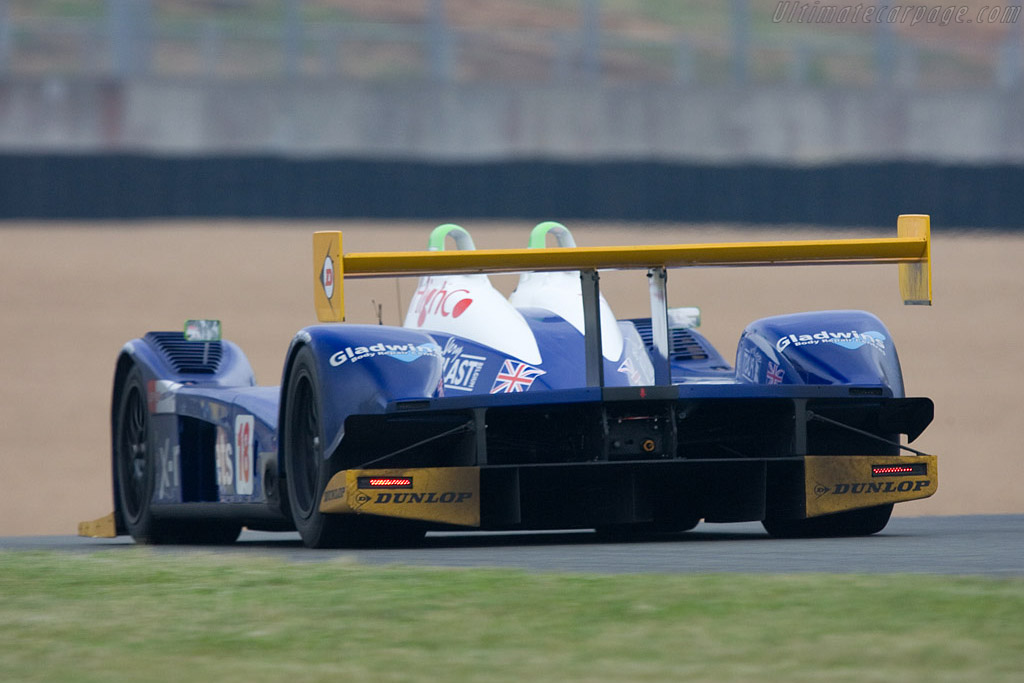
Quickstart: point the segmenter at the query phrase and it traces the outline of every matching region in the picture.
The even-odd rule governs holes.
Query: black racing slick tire
[[[125,527],[135,541],[142,544],[155,544],[169,541],[167,531],[151,514],[156,467],[150,430],[147,393],[141,373],[137,367],[132,367],[126,375],[120,391],[113,424],[113,449],[115,480],[115,493]]]
[[[340,547],[345,540],[345,520],[337,516],[323,514],[319,509],[320,500],[330,474],[327,469],[326,438],[322,419],[321,384],[312,350],[304,345],[296,353],[285,390],[285,405],[282,417],[280,443],[283,450],[287,499],[293,522],[305,545],[312,548]]]
[[[283,453],[285,488],[292,521],[306,546],[312,548],[327,548],[411,545],[422,539],[425,530],[418,523],[368,516],[325,514],[319,510],[322,494],[333,472],[329,468],[329,455],[326,451],[327,438],[322,417],[321,384],[312,350],[305,345],[296,352],[284,393],[285,404],[281,422],[279,443]]]
[[[803,519],[785,519],[767,518],[762,523],[767,532],[774,537],[785,538],[818,538],[864,536],[875,534],[886,527],[892,512],[893,504],[874,507]]]

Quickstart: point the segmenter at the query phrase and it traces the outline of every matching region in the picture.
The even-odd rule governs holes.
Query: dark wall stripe
[[[955,166],[910,162],[853,163],[811,167],[774,166],[761,164],[715,165],[644,161],[564,162],[529,160],[482,163],[432,163],[417,161],[348,159],[303,159],[269,156],[173,157],[124,155],[0,155],[0,218],[92,219],[181,217],[380,218],[465,218],[584,219],[766,223],[805,223],[821,225],[891,225],[897,213],[931,213],[935,226],[1016,229],[1024,227],[1024,165]]]

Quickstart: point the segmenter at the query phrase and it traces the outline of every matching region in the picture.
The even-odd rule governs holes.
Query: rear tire
[[[327,459],[324,451],[326,438],[321,417],[321,387],[312,350],[304,345],[297,353],[290,372],[285,394],[285,410],[280,427],[288,504],[294,524],[306,546],[313,548],[339,547],[345,539],[344,518],[320,513],[319,506],[321,497],[328,480]]]
[[[328,455],[325,451],[326,438],[322,418],[321,387],[313,352],[307,345],[296,353],[285,392],[285,409],[280,428],[280,441],[285,469],[285,488],[292,520],[306,546],[312,548],[358,547],[410,545],[422,540],[424,529],[417,523],[372,516],[324,514],[319,509],[322,494],[332,474],[329,470]]]
[[[863,536],[872,535],[884,529],[890,518],[893,504],[880,506],[803,519],[779,519],[767,518],[762,523],[767,532],[774,537],[785,538],[818,538]]]

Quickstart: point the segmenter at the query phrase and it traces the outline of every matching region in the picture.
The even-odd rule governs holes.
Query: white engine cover
[[[522,274],[516,289],[509,298],[509,302],[516,308],[537,308],[547,310],[564,319],[580,332],[584,334],[584,315],[580,277],[578,271],[564,272],[527,272]],[[610,361],[618,361],[622,356],[624,341],[615,316],[602,294],[599,299],[603,356]]]
[[[420,279],[404,321],[404,327],[428,331],[435,331],[458,335],[488,346],[533,365],[541,364],[542,358],[535,337],[526,320],[500,292],[496,290],[484,274],[429,276]]]

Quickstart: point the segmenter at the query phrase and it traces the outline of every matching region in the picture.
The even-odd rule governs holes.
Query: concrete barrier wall
[[[938,94],[892,90],[836,91],[792,88],[716,89],[666,89],[599,86],[577,88],[315,82],[90,81],[53,79],[45,81],[0,82],[0,218],[122,218],[168,216],[451,218],[469,217],[564,218],[888,226],[898,212],[930,212],[936,226],[1023,228],[1024,217],[1024,97],[987,91]]]
[[[875,88],[835,90],[792,87],[712,88],[676,88],[608,86],[576,87],[344,83],[335,80],[283,82],[49,80],[0,82],[0,150],[19,152],[134,152],[177,155],[250,154],[469,161],[545,158],[560,160],[637,159],[695,162],[764,162],[792,165],[855,161],[906,160],[978,164],[1024,162],[1024,93],[993,90],[936,92]]]

